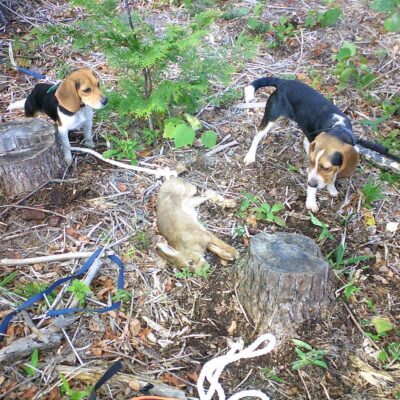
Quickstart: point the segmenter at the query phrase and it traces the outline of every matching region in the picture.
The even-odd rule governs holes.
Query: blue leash
[[[106,372],[103,375],[96,383],[90,396],[88,400],[97,400],[96,391],[103,385],[113,376],[117,373],[120,372],[123,366],[121,360],[119,360],[110,366]]]
[[[86,273],[93,263],[99,256],[102,253],[103,249],[101,248],[96,250],[84,264],[80,270],[73,275],[59,279],[43,291],[33,296],[19,306],[5,317],[0,325],[0,342],[4,339],[8,326],[12,319],[15,315],[41,300],[54,291],[54,289],[66,282],[73,280]],[[121,301],[118,301],[110,306],[96,309],[74,308],[55,310],[49,310],[46,315],[53,316],[64,315],[79,312],[89,312],[102,313],[117,309],[121,306]],[[122,291],[124,284],[124,272],[122,260],[115,255],[109,255],[108,258],[115,263],[116,263],[119,268],[119,272],[117,288]]]
[[[41,80],[45,80],[51,83],[55,82],[53,79],[48,76],[37,73],[26,68],[20,67],[17,65],[14,59],[12,45],[11,40],[9,43],[9,54],[10,62],[13,67],[19,71],[31,76],[37,79]],[[58,85],[60,81],[57,81],[54,86],[53,86],[48,90],[50,91],[54,90]]]

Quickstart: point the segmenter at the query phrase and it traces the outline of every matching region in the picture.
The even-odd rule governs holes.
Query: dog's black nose
[[[102,105],[103,105],[105,106],[108,102],[108,98],[106,97],[102,97],[100,101]]]
[[[312,188],[317,188],[318,184],[317,180],[313,179],[310,179],[308,182],[308,186]]]

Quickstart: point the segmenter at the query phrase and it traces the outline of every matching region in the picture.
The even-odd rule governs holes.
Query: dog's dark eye
[[[89,93],[93,90],[90,88],[88,88],[82,91],[85,93]]]
[[[321,166],[321,170],[326,171],[330,170],[332,168],[330,167]]]
[[[193,266],[194,264],[195,263],[191,260],[188,261],[188,266]]]

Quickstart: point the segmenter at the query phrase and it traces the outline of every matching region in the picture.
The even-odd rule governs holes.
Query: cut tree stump
[[[53,179],[61,177],[66,167],[66,163],[59,145],[55,139],[55,128],[52,124],[40,119],[33,118],[29,119],[17,120],[0,124],[0,190],[4,196],[11,197],[19,196],[33,191],[47,181]]]
[[[320,318],[323,313],[334,299],[334,275],[332,269],[323,257],[317,244],[311,239],[302,235],[287,233],[279,233],[273,234],[261,233],[254,236],[250,241],[248,253],[239,267],[239,279],[238,294],[240,302],[256,324],[259,333],[272,332],[281,341],[286,337],[293,334],[297,325],[304,321]]]

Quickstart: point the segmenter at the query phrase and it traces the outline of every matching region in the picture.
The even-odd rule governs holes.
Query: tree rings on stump
[[[250,241],[248,253],[239,267],[239,278],[238,295],[240,301],[257,326],[259,333],[271,332],[281,339],[294,333],[296,325],[307,320],[319,318],[321,314],[334,299],[334,274],[327,261],[323,258],[318,245],[311,239],[305,236],[291,233],[279,233],[273,234],[261,233],[254,236]]]
[[[19,196],[33,191],[49,180],[61,177],[66,167],[65,159],[59,146],[55,139],[55,129],[54,125],[40,119],[33,118],[29,119],[17,120],[0,124],[0,193],[9,197]]]

